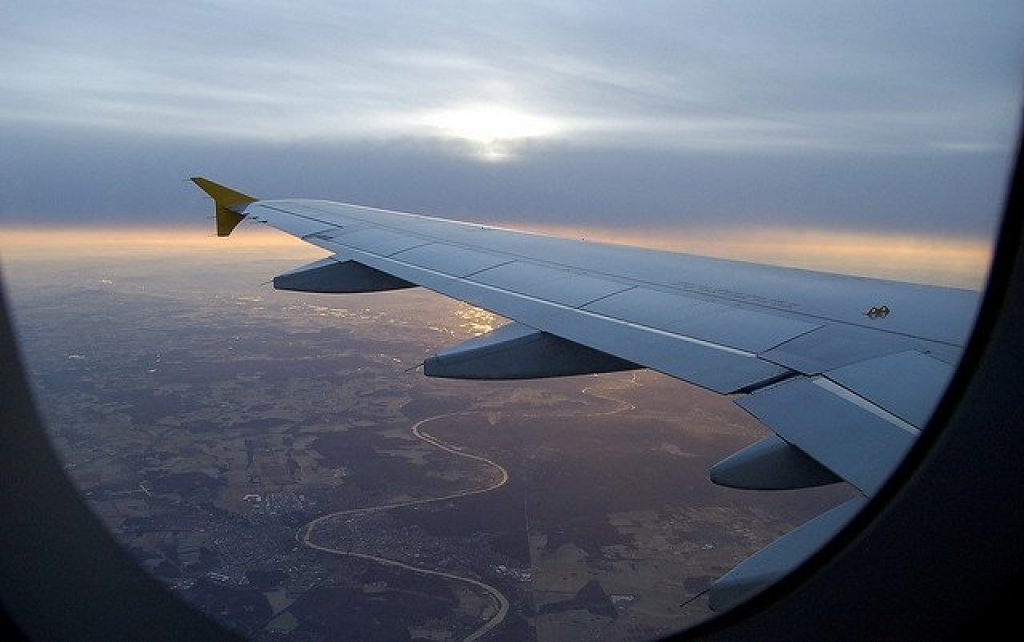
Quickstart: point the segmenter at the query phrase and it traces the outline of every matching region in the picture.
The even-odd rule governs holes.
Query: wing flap
[[[888,477],[913,443],[917,433],[912,426],[867,404],[859,405],[856,401],[842,394],[844,390],[821,379],[796,378],[756,392],[735,402],[772,429],[782,438],[825,466],[839,477],[848,481],[864,494],[871,495]]]

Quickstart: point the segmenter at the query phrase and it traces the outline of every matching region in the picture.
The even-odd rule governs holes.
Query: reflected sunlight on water
[[[501,318],[487,310],[464,303],[460,303],[455,312],[459,320],[459,328],[471,336],[479,336],[491,332],[498,326],[502,324]]]

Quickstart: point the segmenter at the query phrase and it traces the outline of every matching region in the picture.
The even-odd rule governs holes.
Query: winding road
[[[399,561],[367,554],[341,550],[313,542],[311,538],[315,528],[324,522],[344,516],[383,511],[412,506],[446,501],[461,497],[490,492],[506,484],[509,478],[507,470],[499,464],[485,457],[461,451],[421,431],[423,425],[433,421],[463,413],[445,413],[418,421],[410,429],[414,436],[432,446],[458,456],[480,461],[497,469],[500,475],[495,482],[487,486],[439,496],[334,512],[312,520],[297,531],[296,538],[307,547],[332,554],[369,560],[382,564],[396,567],[420,574],[442,577],[469,584],[482,589],[495,599],[497,610],[481,627],[465,638],[463,642],[471,642],[478,639],[500,624],[505,618],[509,609],[509,601],[496,587],[475,579],[412,565]]]
[[[463,642],[471,642],[480,638],[502,623],[510,609],[508,599],[496,587],[476,579],[436,570],[411,565],[400,561],[363,553],[346,551],[312,542],[312,534],[318,526],[330,520],[345,516],[385,511],[412,506],[446,501],[462,497],[490,492],[506,484],[509,478],[508,471],[501,465],[483,456],[465,452],[423,432],[420,428],[430,422],[458,415],[477,414],[473,412],[454,412],[441,414],[417,421],[410,430],[415,437],[434,447],[457,456],[479,461],[496,469],[499,473],[497,480],[484,487],[465,490],[437,497],[431,497],[333,512],[317,518],[307,523],[296,532],[296,539],[302,544],[313,549],[335,555],[359,558],[425,575],[441,577],[468,584],[484,590],[495,600],[497,608],[495,613],[475,631],[465,638]],[[619,407],[595,415],[610,415],[635,409],[635,405],[620,399],[591,391],[593,386],[582,388],[581,393],[619,403]],[[639,386],[634,373],[629,385]]]

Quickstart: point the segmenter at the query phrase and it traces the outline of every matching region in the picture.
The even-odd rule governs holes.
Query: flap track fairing
[[[779,437],[772,435],[749,446],[720,461],[710,469],[710,477],[714,483],[728,487],[753,490],[780,490],[813,487],[842,481],[839,477],[794,446]]]
[[[494,380],[556,377],[637,369],[641,367],[633,363],[522,324],[510,323],[487,334],[471,339],[427,359],[424,363],[424,374],[432,377]]]
[[[416,287],[415,284],[351,260],[340,260],[334,257],[328,257],[284,274],[277,276],[273,279],[273,288],[281,290],[316,293],[363,293],[385,291]]]

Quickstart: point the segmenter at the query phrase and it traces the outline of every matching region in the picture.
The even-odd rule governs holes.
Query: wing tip
[[[246,217],[242,212],[249,204],[257,201],[258,199],[200,176],[191,176],[190,180],[214,200],[217,230],[217,237],[228,237],[235,227]]]

